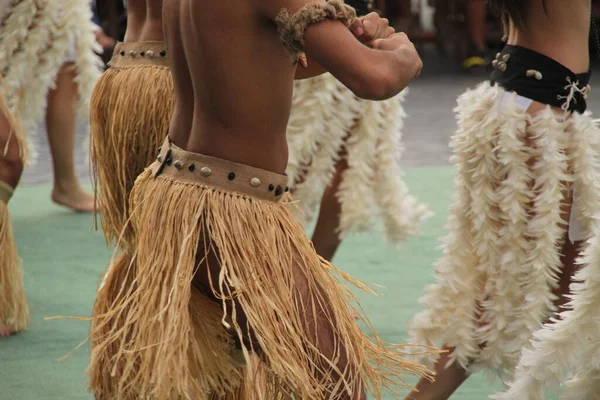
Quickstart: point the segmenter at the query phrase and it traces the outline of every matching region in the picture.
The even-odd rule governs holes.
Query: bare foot
[[[90,213],[94,211],[94,197],[85,191],[78,185],[68,189],[62,188],[55,186],[51,194],[52,201],[59,205],[66,207],[74,211],[84,213]]]
[[[13,328],[7,325],[0,323],[0,337],[6,337],[14,334],[18,332]]]

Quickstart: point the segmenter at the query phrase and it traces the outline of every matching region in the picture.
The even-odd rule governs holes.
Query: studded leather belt
[[[113,55],[108,65],[114,68],[131,67],[133,66],[148,65],[162,66],[169,67],[166,46],[164,42],[150,41],[144,42],[119,42],[115,47]]]
[[[150,167],[155,177],[165,177],[178,181],[187,182],[238,194],[244,196],[253,197],[270,201],[279,202],[285,193],[289,191],[287,185],[288,179],[287,175],[282,175],[261,169],[213,157],[187,151],[180,148],[171,142],[167,136],[160,149],[157,159]]]

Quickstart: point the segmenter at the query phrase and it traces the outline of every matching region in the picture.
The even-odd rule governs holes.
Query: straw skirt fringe
[[[436,265],[436,283],[429,286],[421,301],[427,307],[408,324],[413,343],[445,344],[454,349],[450,362],[459,364],[470,372],[487,369],[509,382],[523,349],[553,310],[553,289],[556,285],[560,268],[560,250],[566,235],[566,221],[561,220],[561,203],[568,184],[575,189],[577,196],[574,206],[585,217],[597,209],[597,180],[600,166],[594,158],[598,145],[588,137],[598,135],[588,117],[553,112],[549,107],[532,117],[519,108],[513,95],[506,99],[503,89],[485,83],[467,92],[458,99],[458,130],[450,142],[454,152],[452,161],[455,165],[455,199],[450,211],[442,257]],[[588,220],[582,218],[580,222],[588,238],[594,234]],[[435,356],[422,361],[435,362]]]
[[[91,120],[91,157],[93,166],[95,193],[106,240],[110,243],[115,243],[120,235],[129,215],[128,199],[136,178],[156,157],[156,150],[167,135],[173,103],[173,85],[170,70],[167,66],[149,65],[139,65],[127,67],[112,67],[103,74],[95,86],[92,97]],[[130,248],[132,239],[130,230],[124,232],[121,243],[124,248]]]
[[[290,157],[287,171],[294,194],[295,200],[299,200],[300,210],[297,216],[303,225],[310,224],[314,220],[324,191],[330,182],[343,152],[349,167],[344,173],[337,196],[342,206],[339,234],[342,239],[352,233],[373,231],[377,219],[383,220],[386,239],[393,244],[399,244],[409,237],[419,234],[421,221],[429,215],[427,208],[410,195],[398,163],[402,152],[401,132],[405,115],[402,105],[407,89],[395,98],[382,102],[362,101],[329,73],[315,78],[295,82],[293,105],[287,132]]]
[[[263,368],[258,380],[266,385],[270,399],[285,398],[291,393],[305,400],[335,399],[357,387],[359,380],[364,380],[377,400],[386,389],[395,392],[403,383],[398,380],[404,372],[427,375],[428,371],[418,364],[404,359],[398,349],[385,346],[367,322],[370,337],[361,331],[350,310],[351,294],[335,276],[348,277],[317,256],[311,244],[288,209],[290,205],[263,200],[210,186],[155,175],[150,168],[138,178],[131,196],[132,222],[137,245],[132,255],[123,255],[111,269],[96,301],[92,334],[91,389],[102,398],[128,399],[136,394],[140,398],[168,399],[173,398],[197,399],[204,393],[225,397],[249,376],[254,377]],[[210,250],[218,257],[219,282],[210,289],[217,300],[213,303],[198,295],[192,283],[199,262],[210,260],[205,253]],[[326,319],[326,330],[331,331],[331,354],[324,354],[313,339],[315,326],[310,314]],[[232,340],[239,342],[247,365],[242,377],[231,357]],[[345,357],[353,368],[343,371],[337,369],[337,357]],[[253,355],[257,345],[267,364],[262,366]],[[336,385],[336,375],[344,377],[341,385]],[[245,341],[247,331],[252,332],[252,341]],[[352,281],[358,288],[367,289],[361,282]],[[243,323],[237,318],[241,314],[245,316]]]
[[[24,330],[28,327],[29,313],[23,282],[23,275],[20,258],[14,240],[10,218],[6,202],[0,200],[0,324],[3,324],[16,331],[20,331]]]
[[[13,188],[9,187],[6,183],[0,181],[0,323],[16,331],[22,331],[28,327],[29,313],[23,282],[23,274],[21,263],[14,240],[7,202],[12,195]],[[12,117],[0,93],[0,112],[3,116],[8,118],[12,128],[7,141],[16,140],[21,150],[25,148],[21,129],[17,122]],[[6,149],[0,148],[0,161]],[[25,156],[22,152],[21,156],[23,160]]]
[[[599,338],[600,324],[600,217],[600,130],[597,124],[589,115],[573,115],[568,126],[568,132],[574,144],[575,186],[578,202],[574,206],[581,210],[581,222],[587,227],[590,238],[586,244],[580,260],[580,269],[576,274],[571,288],[571,300],[561,314],[559,320],[545,326],[534,334],[532,345],[525,348],[515,374],[515,378],[508,391],[494,398],[505,400],[544,400],[544,389],[551,388],[556,390],[560,384],[562,393],[561,399],[570,400],[594,400],[600,398],[600,342]]]

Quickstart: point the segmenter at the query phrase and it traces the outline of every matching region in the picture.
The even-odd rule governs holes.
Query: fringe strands
[[[147,65],[124,68],[110,68],[101,77],[95,87],[92,99],[91,124],[91,152],[96,200],[99,205],[102,226],[107,242],[116,242],[129,216],[128,198],[136,179],[156,157],[157,150],[167,135],[173,103],[173,84],[170,71],[167,67]],[[131,230],[127,230],[120,241],[121,245],[128,250],[132,245]]]
[[[523,348],[527,346],[533,334],[553,310],[553,289],[557,284],[562,241],[566,233],[566,221],[561,220],[561,204],[570,181],[569,164],[573,159],[569,149],[568,126],[565,115],[546,109],[533,117],[518,109],[514,98],[502,99],[506,92],[485,83],[459,97],[457,112],[459,129],[451,141],[454,152],[452,160],[457,170],[455,185],[458,195],[450,210],[449,233],[445,241],[443,256],[436,266],[437,283],[429,287],[422,301],[428,308],[414,318],[409,327],[413,343],[445,344],[454,349],[451,362],[457,362],[470,372],[486,368],[506,381],[510,380]]]
[[[492,397],[501,400],[544,400],[544,388],[556,388],[561,384],[564,391],[564,399],[572,400],[595,399],[600,395],[600,387],[598,383],[600,368],[598,361],[600,354],[600,344],[596,338],[600,327],[600,280],[600,242],[598,238],[600,233],[600,199],[600,132],[595,121],[591,120],[590,115],[581,115],[573,114],[566,122],[566,140],[570,140],[572,144],[570,151],[573,171],[573,182],[576,198],[573,206],[580,214],[580,221],[591,238],[584,245],[579,263],[581,267],[575,276],[571,289],[571,300],[558,318],[553,320],[534,333],[531,345],[524,349],[512,383],[506,392]]]
[[[420,222],[429,215],[425,206],[421,205],[409,193],[402,179],[398,161],[402,151],[400,132],[405,114],[401,106],[406,90],[396,98],[383,102],[372,102],[360,100],[330,74],[296,82],[292,110],[288,131],[288,146],[290,150],[290,161],[287,171],[296,198],[300,206],[299,220],[306,226],[314,220],[324,191],[331,181],[338,161],[344,156],[350,167],[344,172],[337,196],[342,206],[339,235],[343,238],[353,233],[372,231],[377,218],[383,218],[386,238],[391,244],[399,244],[408,237],[419,233]],[[302,125],[305,120],[310,123]]]
[[[0,194],[0,323],[16,331],[21,331],[28,328],[29,312],[23,282],[23,273],[14,238],[7,204]],[[5,148],[0,153],[0,158],[6,154],[10,140],[14,137],[22,150],[23,146],[21,129],[17,122],[10,114],[2,95],[0,93],[0,114],[8,119],[11,129]],[[7,196],[12,194],[13,189],[4,182],[0,182],[0,193],[4,192]],[[20,155],[24,158],[25,154]]]
[[[309,400],[336,399],[360,386],[359,380],[364,381],[372,395],[379,400],[386,389],[397,395],[402,383],[397,380],[405,372],[428,376],[429,372],[417,363],[403,359],[397,348],[385,346],[367,322],[369,337],[361,331],[348,306],[355,299],[335,276],[351,279],[317,256],[301,228],[284,205],[233,194],[222,190],[160,177],[154,180],[149,169],[138,178],[131,196],[133,210],[131,218],[136,240],[135,254],[125,256],[113,267],[97,301],[92,338],[94,344],[90,369],[93,377],[111,370],[112,376],[92,380],[92,390],[107,397],[129,399],[133,393],[142,398],[172,398],[177,395],[187,399],[208,391],[220,396],[239,384],[229,356],[227,337],[236,337],[241,341],[249,376],[255,376],[258,367],[252,354],[258,345],[267,364],[264,377],[278,399],[290,395]],[[219,281],[213,289],[221,324],[213,324],[209,311],[192,311],[191,307],[197,307],[192,281],[200,259],[210,263],[209,250],[218,256]],[[322,353],[315,340],[316,316],[326,319],[326,328],[332,341],[329,354]],[[336,366],[341,356],[347,359],[352,368],[342,371]],[[251,343],[243,340],[247,331],[255,333]],[[358,288],[368,290],[362,283],[350,279]],[[236,317],[241,311],[245,316],[244,323]],[[341,384],[337,383],[333,376],[342,376]],[[114,320],[119,329],[108,327]]]
[[[21,261],[18,255],[12,232],[12,228],[7,205],[4,201],[0,201],[0,323],[5,324],[16,331],[20,331],[24,330],[28,327],[29,313],[23,283],[23,275],[21,265]]]

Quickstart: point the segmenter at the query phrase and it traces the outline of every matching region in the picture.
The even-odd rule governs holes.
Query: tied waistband
[[[149,65],[168,67],[167,51],[165,42],[153,41],[146,41],[142,42],[119,42],[115,47],[109,66],[115,68]]]
[[[555,60],[535,51],[519,46],[507,45],[496,57],[492,64],[495,70],[492,74],[491,79],[492,84],[497,84],[506,90],[538,102],[559,108],[565,111],[584,113],[587,107],[587,99],[590,88],[588,84],[592,73],[576,74]]]
[[[155,177],[169,177],[178,181],[193,183],[264,200],[279,202],[285,193],[289,191],[287,184],[288,176],[229,161],[184,150],[172,143],[167,137],[159,150],[159,154],[156,161],[150,167]]]

